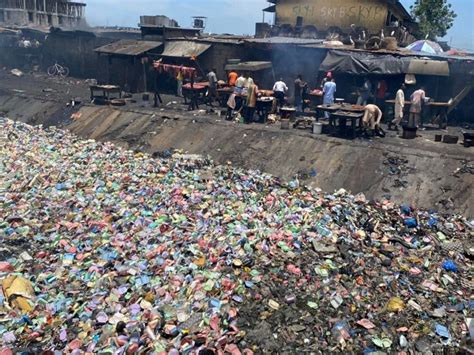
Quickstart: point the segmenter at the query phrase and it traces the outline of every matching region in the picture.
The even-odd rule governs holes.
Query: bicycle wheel
[[[59,70],[59,75],[64,78],[68,76],[69,74],[69,68],[67,67],[62,67],[60,71]]]
[[[54,64],[53,66],[49,67],[47,71],[47,72],[49,76],[53,76],[57,75],[57,68]]]

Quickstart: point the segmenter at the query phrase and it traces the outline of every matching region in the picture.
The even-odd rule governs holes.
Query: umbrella
[[[409,50],[417,52],[423,52],[433,54],[438,54],[443,53],[443,50],[439,44],[435,42],[427,40],[418,40],[420,41],[416,41],[408,46],[407,47]]]

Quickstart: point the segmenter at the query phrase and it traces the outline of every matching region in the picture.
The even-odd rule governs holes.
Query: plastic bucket
[[[417,128],[415,127],[403,126],[403,131],[402,138],[405,139],[415,139],[417,136]]]
[[[323,124],[318,122],[314,122],[316,123],[313,123],[313,134],[320,135],[322,132]]]

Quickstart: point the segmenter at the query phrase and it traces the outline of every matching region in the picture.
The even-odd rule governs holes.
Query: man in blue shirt
[[[323,90],[324,97],[323,98],[323,105],[330,105],[334,103],[335,101],[336,86],[335,79],[331,77],[331,80],[326,82],[324,85]],[[325,111],[325,118],[329,119],[329,112]]]
[[[366,106],[367,105],[369,100],[372,96],[372,84],[368,78],[366,78],[363,85],[359,90],[359,96],[356,105],[362,106]]]

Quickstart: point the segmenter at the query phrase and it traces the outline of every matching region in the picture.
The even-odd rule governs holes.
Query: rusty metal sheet
[[[197,57],[202,54],[210,48],[211,44],[202,43],[191,41],[170,41],[165,44],[164,50],[161,56],[166,57],[171,57],[186,58]]]
[[[120,40],[98,48],[94,50],[99,53],[119,55],[138,56],[157,48],[163,44],[161,42],[149,41],[127,40]]]
[[[303,25],[314,25],[319,30],[327,30],[329,27],[336,26],[345,31],[349,31],[351,24],[368,28],[373,33],[379,32],[385,25],[388,14],[388,2],[379,0],[310,0],[286,0],[277,4],[276,11],[277,24],[288,24],[295,25],[298,16],[303,17]]]

